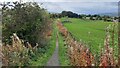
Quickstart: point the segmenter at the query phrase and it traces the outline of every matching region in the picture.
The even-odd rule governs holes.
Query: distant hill
[[[114,17],[119,15],[118,14],[117,12],[116,12],[112,13],[102,13],[98,15],[104,16],[105,15]]]

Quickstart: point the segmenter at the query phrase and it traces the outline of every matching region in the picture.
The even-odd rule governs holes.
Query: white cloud
[[[119,0],[21,0],[23,1],[28,2],[32,1],[33,2],[119,2]],[[3,1],[7,2],[20,1],[20,0],[0,0],[0,2],[5,2]]]
[[[35,0],[33,1],[42,2],[119,2],[119,0]]]
[[[52,2],[47,2],[47,4],[45,4],[49,7],[43,7],[46,8],[48,11],[53,12],[62,12],[63,10],[76,12],[77,13],[91,13],[89,14],[98,13],[104,13],[117,12],[118,10],[117,2],[81,2],[83,3],[79,2],[54,2],[50,3]],[[44,4],[43,6],[45,6]]]
[[[42,7],[47,9],[51,12],[58,12],[63,10],[64,9],[57,4],[50,2],[43,2],[43,3]]]

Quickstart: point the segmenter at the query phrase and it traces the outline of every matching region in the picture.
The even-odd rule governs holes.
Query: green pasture
[[[113,22],[105,22],[101,20],[86,20],[74,18],[61,18],[61,20],[66,28],[67,28],[69,32],[71,32],[74,37],[79,41],[82,41],[85,45],[86,43],[87,47],[89,47],[93,54],[94,53],[98,55],[100,55],[100,51],[102,47],[103,49],[105,37],[106,35],[106,31],[105,31],[108,26],[113,24]],[[117,26],[115,29],[115,50],[117,50],[116,44],[117,46],[118,42],[117,44],[117,37],[118,39],[117,35],[118,37],[117,32]],[[111,30],[112,32],[112,27],[110,27],[110,34],[112,34]],[[66,21],[66,19],[70,21],[71,22],[63,22]],[[117,54],[117,51],[116,52]]]

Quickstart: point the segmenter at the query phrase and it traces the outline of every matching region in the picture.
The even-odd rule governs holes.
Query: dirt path
[[[58,35],[57,33],[56,40],[56,46],[55,50],[53,54],[47,63],[46,67],[47,66],[60,66],[59,62],[59,58],[58,55],[59,57],[58,52],[59,48],[57,47],[59,47],[58,42]]]

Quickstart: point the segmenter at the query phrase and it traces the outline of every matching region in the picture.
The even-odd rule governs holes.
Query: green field
[[[69,22],[65,22],[64,25],[68,30],[68,31],[72,33],[72,34],[78,41],[82,41],[84,43],[90,48],[92,49],[90,50],[94,53],[100,54],[98,53],[100,53],[100,49],[103,48],[106,31],[105,33],[106,26],[107,28],[110,23],[112,26],[112,22],[106,22],[98,20],[93,20],[95,21],[89,20],[85,20],[73,18],[69,18],[68,20],[72,22],[71,23]],[[117,45],[117,33],[116,31],[115,37],[116,43],[115,41],[116,44],[114,45]],[[62,22],[66,20],[66,18],[61,18],[61,20]]]

